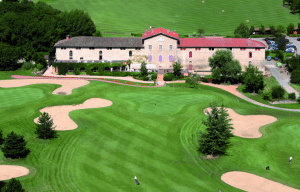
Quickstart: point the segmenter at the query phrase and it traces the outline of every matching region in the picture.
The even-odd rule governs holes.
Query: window
[[[63,50],[66,50],[66,48],[64,47],[60,48]]]
[[[232,48],[226,48],[231,51],[232,51]]]
[[[152,55],[150,55],[149,58],[149,62],[153,61],[152,60]]]
[[[162,45],[159,45],[159,50],[162,50]]]
[[[142,48],[135,48],[135,50],[140,50]]]
[[[102,60],[102,51],[99,51],[99,60]]]
[[[202,49],[200,48],[195,48],[196,52],[198,50],[199,51]]]
[[[76,50],[81,50],[81,48],[79,47],[77,47]]]
[[[209,48],[209,50],[213,51],[215,49],[213,48]]]
[[[173,61],[173,56],[171,55],[170,54],[169,59],[170,62]]]
[[[83,60],[83,57],[80,57],[80,60]]]
[[[120,48],[121,50],[125,50],[127,48],[122,47],[124,48]]]
[[[192,58],[192,51],[190,51],[189,54],[189,58]]]
[[[107,47],[107,50],[112,50],[112,47]]]
[[[169,45],[169,49],[170,51],[173,50],[173,45]]]
[[[159,55],[159,60],[161,63],[162,59],[162,55]]]
[[[74,57],[69,57],[70,60],[74,59],[72,58]]]
[[[89,47],[90,50],[94,50],[94,47]]]
[[[133,56],[132,55],[132,51],[129,51],[129,57]]]
[[[148,48],[150,50],[152,50],[152,45],[149,45]]]
[[[240,48],[241,51],[245,51],[247,49],[243,48]]]
[[[69,56],[72,57],[73,56],[73,52],[71,51],[69,51]]]
[[[249,58],[252,58],[252,52],[249,52]]]

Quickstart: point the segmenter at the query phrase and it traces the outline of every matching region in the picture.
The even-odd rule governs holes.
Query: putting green
[[[34,88],[25,88],[21,87],[23,88],[0,88],[0,99],[1,97],[0,103],[0,107],[2,108],[6,107],[10,107],[27,103],[38,100],[44,97],[44,95],[43,90],[38,89]]]
[[[131,104],[135,102],[139,103],[139,107],[138,112],[143,113],[155,115],[168,115],[177,113],[182,110],[183,107],[190,104],[201,103],[207,103],[211,102],[216,98],[212,96],[205,94],[194,94],[186,93],[182,92],[184,93],[176,93],[176,95],[164,94],[154,94],[132,93],[120,94],[117,96],[127,100],[124,101]]]

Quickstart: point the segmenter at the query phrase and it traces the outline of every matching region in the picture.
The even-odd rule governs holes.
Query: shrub
[[[262,95],[263,93],[263,92],[260,88],[258,91],[258,95]]]
[[[172,81],[173,78],[170,76],[164,76],[164,81]]]
[[[282,98],[283,97],[285,92],[284,88],[283,88],[279,85],[275,86],[273,86],[272,89],[272,97],[273,99]]]
[[[143,81],[149,81],[149,77],[145,76],[143,77]]]
[[[292,71],[291,76],[291,83],[298,84],[300,84],[300,69],[295,69],[297,70]]]
[[[265,100],[270,101],[272,99],[271,92],[267,91],[269,92],[265,92],[262,94],[262,98]]]
[[[77,75],[80,75],[80,68],[75,68],[74,72],[76,76]]]
[[[151,79],[155,81],[157,78],[157,73],[154,73],[151,77]]]
[[[209,82],[208,78],[205,77],[201,79],[202,82],[209,83]]]
[[[294,100],[296,99],[296,94],[294,93],[290,93],[289,95],[288,93],[288,98]]]
[[[266,60],[268,55],[269,57],[270,52],[271,51],[267,50],[265,52],[265,58]]]
[[[40,71],[45,67],[41,64],[39,62],[36,66],[36,68]]]
[[[300,96],[297,100],[297,101],[300,105]]]
[[[173,80],[175,77],[176,76],[172,73],[167,73],[163,76],[168,76],[172,78]]]
[[[21,70],[29,70],[34,68],[34,65],[30,62],[27,62],[23,63],[23,64],[21,68],[23,69]]]

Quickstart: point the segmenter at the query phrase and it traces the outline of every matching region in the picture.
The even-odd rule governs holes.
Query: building
[[[142,37],[98,37],[88,36],[67,38],[57,42],[54,46],[56,49],[56,58],[57,62],[122,62],[129,59],[133,60],[133,64],[125,70],[134,71],[140,71],[140,62],[135,61],[140,57],[146,56],[147,69],[158,71],[160,69],[164,69],[164,72],[168,71],[172,71],[172,63],[179,62],[183,67],[183,71],[188,72],[200,72],[200,74],[206,74],[210,73],[210,69],[208,59],[219,49],[229,49],[233,54],[234,59],[238,59],[244,69],[250,62],[265,73],[265,50],[266,46],[261,42],[255,40],[244,38],[224,38],[220,37],[200,38],[179,38],[178,33],[162,28],[151,28],[150,32],[146,29]]]

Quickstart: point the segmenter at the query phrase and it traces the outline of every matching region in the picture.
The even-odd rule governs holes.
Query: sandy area
[[[300,192],[300,190],[292,188],[274,181],[249,173],[245,172],[233,171],[232,172],[228,172],[224,174],[221,176],[221,180],[230,185],[234,187],[245,191],[252,192]]]
[[[0,180],[9,180],[9,179],[23,176],[29,174],[29,169],[28,169],[25,167],[13,165],[0,165]]]
[[[10,80],[0,80],[0,87],[5,88],[15,87],[19,87],[34,84],[59,84],[63,86],[53,91],[52,94],[57,94],[60,92],[65,92],[67,96],[71,94],[73,89],[89,84],[90,82],[86,80],[70,80],[52,79],[14,79]]]
[[[72,130],[77,128],[79,126],[69,117],[69,113],[74,110],[84,109],[93,108],[98,108],[110,106],[113,104],[111,101],[105,99],[97,98],[92,98],[87,100],[83,103],[78,105],[67,105],[57,106],[47,107],[40,110],[41,113],[45,112],[49,113],[49,114],[53,120],[53,122],[54,126],[58,126],[54,129],[56,130],[64,131],[67,130]],[[38,117],[34,119],[34,123],[38,123]]]
[[[247,138],[258,138],[262,136],[262,134],[258,131],[261,126],[275,122],[277,119],[274,117],[266,115],[245,115],[247,116],[237,114],[235,111],[229,108],[225,108],[228,112],[230,120],[231,119],[233,120],[229,123],[231,123],[233,128],[232,133],[237,136]],[[203,110],[206,115],[205,111],[207,110],[211,112],[211,108],[207,108]]]

